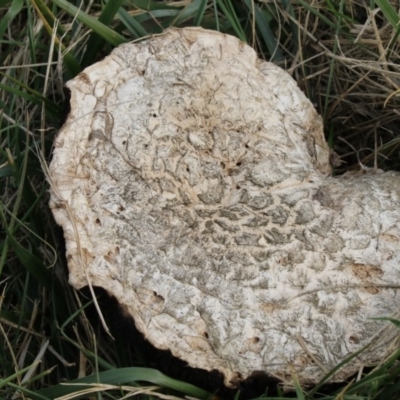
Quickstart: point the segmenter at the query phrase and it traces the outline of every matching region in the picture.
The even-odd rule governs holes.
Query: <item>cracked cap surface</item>
[[[229,386],[260,369],[290,383],[294,372],[302,384],[315,383],[339,362],[372,341],[371,347],[337,373],[332,380],[341,380],[356,372],[360,365],[375,363],[385,356],[397,333],[390,325],[370,318],[396,315],[399,309],[400,176],[396,173],[372,173],[358,176],[330,177],[329,150],[323,136],[322,120],[291,77],[276,65],[260,60],[250,47],[231,36],[196,28],[174,29],[139,43],[119,46],[109,57],[87,69],[66,85],[71,89],[71,115],[57,136],[51,168],[51,206],[56,220],[64,229],[71,284],[78,289],[90,283],[108,290],[133,317],[138,328],[153,345],[171,352],[194,367],[222,371]]]

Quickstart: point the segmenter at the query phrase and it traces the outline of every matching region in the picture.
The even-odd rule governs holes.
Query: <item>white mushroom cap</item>
[[[360,365],[376,363],[390,351],[398,331],[375,317],[393,317],[400,310],[400,174],[392,172],[330,178],[329,150],[324,139],[321,118],[287,72],[258,58],[251,48],[234,37],[197,28],[171,29],[140,43],[121,45],[106,59],[90,67],[66,85],[71,89],[71,114],[57,137],[50,170],[52,187],[50,204],[56,220],[64,229],[71,284],[78,289],[90,283],[108,290],[133,317],[137,327],[154,346],[171,352],[194,367],[222,371],[229,386],[259,369],[289,382],[296,373],[300,383],[315,383],[342,360],[371,342],[370,347],[340,370],[332,379],[341,380],[356,372]]]

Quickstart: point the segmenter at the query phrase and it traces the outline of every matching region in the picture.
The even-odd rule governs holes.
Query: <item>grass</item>
[[[245,386],[236,392],[223,390],[219,379],[190,370],[181,364],[173,368],[158,361],[164,357],[149,348],[136,332],[126,337],[123,317],[116,317],[115,308],[100,290],[96,292],[115,342],[104,332],[90,296],[86,291],[76,292],[68,285],[62,233],[55,224],[49,211],[45,167],[50,158],[53,140],[68,111],[67,93],[63,89],[63,84],[87,66],[101,59],[119,44],[159,32],[170,26],[180,27],[197,25],[235,35],[253,46],[262,58],[273,61],[287,70],[298,82],[324,118],[327,138],[339,161],[334,173],[341,174],[364,166],[400,170],[400,132],[399,115],[400,55],[398,2],[394,0],[314,0],[260,2],[252,0],[193,0],[171,1],[129,0],[100,1],[32,0],[0,0],[0,344],[0,397],[41,399],[68,398],[121,398],[130,396],[172,398],[188,396],[198,398],[256,398],[262,395],[264,399],[396,399],[400,398],[400,367],[398,350],[380,365],[341,385],[316,385],[313,389],[296,386],[294,392],[284,394],[278,384]],[[168,377],[156,369],[167,371]]]

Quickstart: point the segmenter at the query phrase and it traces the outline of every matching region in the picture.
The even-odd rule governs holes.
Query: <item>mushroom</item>
[[[50,167],[51,194],[50,207],[65,236],[70,283],[78,289],[89,284],[106,289],[134,319],[136,326],[156,348],[167,349],[193,367],[221,371],[227,385],[233,386],[255,371],[264,371],[289,383],[294,378],[303,384],[314,384],[339,363],[365,347],[330,379],[337,382],[347,378],[362,366],[376,364],[399,343],[398,329],[378,317],[396,317],[400,307],[400,173],[374,170],[332,178],[329,161],[330,151],[324,139],[322,120],[290,75],[275,65],[258,58],[254,50],[233,36],[198,28],[171,29],[138,43],[123,45],[66,84],[71,91],[71,113],[55,141],[54,155]]]

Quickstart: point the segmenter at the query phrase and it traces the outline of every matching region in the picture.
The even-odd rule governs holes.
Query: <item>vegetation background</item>
[[[170,27],[199,26],[235,35],[253,47],[261,57],[279,65],[292,75],[323,116],[327,139],[334,152],[335,174],[367,168],[400,169],[400,24],[398,0],[183,0],[175,1],[121,0],[0,0],[0,394],[5,399],[103,398],[118,399],[136,396],[143,398],[178,398],[249,399],[261,396],[266,399],[400,399],[400,378],[399,351],[374,369],[367,369],[343,384],[325,386],[324,381],[312,388],[294,387],[293,392],[284,392],[277,382],[254,377],[236,391],[224,389],[219,376],[191,369],[162,352],[152,349],[118,311],[117,305],[99,290],[96,295],[115,340],[104,332],[88,291],[75,292],[68,284],[62,232],[55,224],[48,206],[46,166],[50,159],[53,140],[68,112],[68,94],[62,85],[87,66],[101,59],[120,43],[139,39]]]

